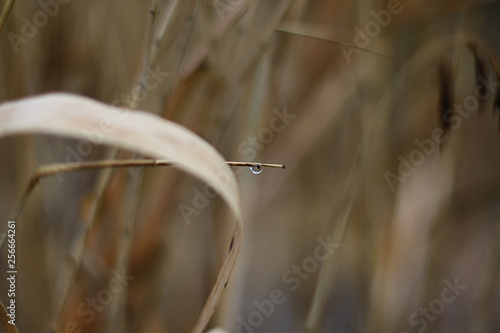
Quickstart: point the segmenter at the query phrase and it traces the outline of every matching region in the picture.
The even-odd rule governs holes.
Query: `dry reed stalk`
[[[201,178],[216,190],[225,200],[236,218],[236,223],[233,229],[230,244],[217,279],[193,332],[200,332],[205,327],[213,313],[229,278],[240,248],[242,222],[240,217],[237,187],[231,171],[215,150],[208,144],[179,126],[144,113],[135,112],[117,123],[114,131],[108,134],[101,143],[113,144],[125,148],[144,152],[162,158],[167,158],[175,165],[189,173]],[[100,119],[106,118],[113,119],[124,111],[119,111],[81,97],[62,95],[51,95],[23,101],[5,104],[0,109],[0,135],[9,135],[20,133],[48,133],[69,136],[84,139],[82,129],[98,128]],[[216,175],[222,172],[226,180],[223,183]],[[80,247],[77,257],[83,256],[84,247]],[[37,115],[33,117],[34,108]],[[31,114],[32,118],[25,116]]]
[[[0,31],[1,31],[11,12],[16,0],[7,0],[3,9],[0,15]]]

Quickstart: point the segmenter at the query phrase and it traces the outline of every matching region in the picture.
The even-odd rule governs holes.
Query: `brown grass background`
[[[500,220],[500,150],[497,113],[493,96],[448,134],[448,139],[392,192],[384,179],[384,171],[398,172],[399,156],[407,158],[417,147],[413,140],[426,140],[434,129],[442,127],[443,96],[451,96],[449,107],[475,92],[478,66],[498,80],[495,67],[500,51],[498,32],[500,7],[495,1],[401,1],[402,10],[366,47],[371,50],[355,53],[348,62],[337,42],[353,43],[355,30],[373,19],[369,12],[387,8],[387,1],[220,0],[226,10],[221,21],[212,1],[158,1],[159,12],[173,11],[153,67],[170,74],[137,106],[187,127],[207,140],[228,160],[246,160],[238,146],[268,126],[274,110],[285,110],[296,117],[255,155],[257,161],[286,164],[286,170],[265,169],[258,177],[246,169],[238,172],[245,228],[243,249],[223,299],[209,327],[220,326],[237,333],[237,318],[246,319],[256,309],[253,302],[268,299],[272,289],[282,289],[287,299],[253,332],[416,332],[407,317],[441,296],[445,280],[457,280],[468,288],[425,328],[425,332],[498,332],[500,328]],[[178,208],[181,203],[192,204],[194,190],[205,186],[171,168],[146,169],[137,188],[130,185],[135,171],[115,171],[103,199],[81,270],[59,322],[76,321],[83,332],[187,332],[193,327],[214,282],[221,259],[220,221],[227,211],[217,198],[186,224]],[[111,104],[136,86],[148,45],[152,2],[135,0],[69,1],[16,53],[9,40],[9,33],[21,34],[24,18],[30,20],[41,7],[37,2],[18,0],[0,35],[0,102],[56,91],[71,92]],[[72,244],[84,232],[90,199],[99,171],[83,171],[43,180],[19,218],[17,322],[20,332],[49,332],[58,287],[69,268]],[[78,141],[55,137],[26,135],[0,139],[0,221],[2,229],[14,211],[31,175],[40,165],[66,161],[68,147],[77,148]],[[130,274],[135,277],[115,314],[108,306],[87,325],[74,309],[107,285],[117,260],[121,226],[132,205],[137,210],[130,259]],[[339,249],[292,292],[281,274],[313,254],[317,237],[338,239]],[[95,147],[85,160],[103,159],[110,147]],[[7,286],[4,269],[0,273],[0,299],[6,304]],[[448,84],[444,84],[439,69],[445,68]],[[6,267],[5,248],[0,261]]]

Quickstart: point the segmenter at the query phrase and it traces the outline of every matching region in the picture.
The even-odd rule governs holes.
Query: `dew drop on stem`
[[[260,174],[262,172],[263,168],[261,165],[252,165],[251,167],[250,165],[250,170],[251,170],[253,174]]]

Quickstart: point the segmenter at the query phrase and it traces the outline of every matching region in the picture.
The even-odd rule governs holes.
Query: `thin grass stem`
[[[4,7],[0,16],[0,31],[1,31],[11,12],[16,0],[7,0],[5,7]]]

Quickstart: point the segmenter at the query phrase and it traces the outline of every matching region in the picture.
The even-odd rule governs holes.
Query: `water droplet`
[[[252,165],[251,167],[250,165],[250,170],[251,170],[253,174],[259,174],[261,173],[263,169],[261,165]]]

